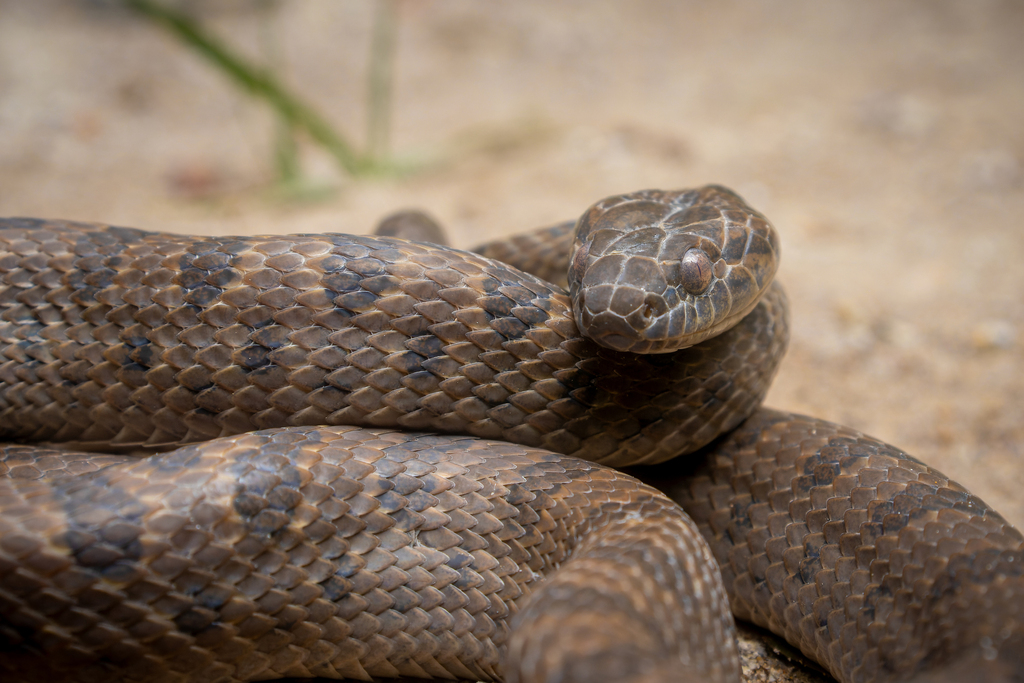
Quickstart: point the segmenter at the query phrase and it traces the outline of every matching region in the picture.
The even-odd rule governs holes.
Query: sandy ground
[[[324,154],[304,143],[303,162],[309,184],[333,189],[317,201],[297,199],[274,189],[272,116],[167,35],[109,2],[0,2],[0,214],[75,218],[194,233],[368,231],[380,216],[399,207],[420,206],[446,223],[460,246],[576,216],[602,196],[649,187],[675,188],[715,182],[731,185],[770,217],[783,234],[782,279],[791,296],[794,323],[792,348],[768,400],[771,405],[841,422],[894,443],[964,483],[1020,526],[1024,519],[1024,167],[1024,5],[1011,0],[863,2],[777,0],[698,2],[481,2],[416,0],[401,7],[392,147],[400,158],[420,164],[419,172],[400,177],[353,180],[337,172]],[[279,42],[288,82],[347,134],[362,140],[371,3],[366,0],[295,0],[261,12],[249,1],[206,2],[202,20],[249,55],[260,57],[262,26]]]

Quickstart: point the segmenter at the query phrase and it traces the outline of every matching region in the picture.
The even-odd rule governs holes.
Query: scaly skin
[[[844,682],[931,680],[951,667],[973,681],[1017,681],[1024,672],[1024,559],[1021,534],[981,500],[939,472],[894,447],[849,428],[808,417],[763,409],[696,459],[696,469],[673,463],[633,471],[669,494],[691,514],[721,565],[734,616],[774,631]]]
[[[822,421],[763,410],[697,454],[705,470],[674,462],[642,475],[667,488],[691,513],[725,569],[724,589],[686,518],[667,500],[619,473],[528,447],[340,427],[295,427],[221,439],[138,462],[19,448],[6,451],[7,478],[0,481],[0,633],[12,650],[0,662],[28,680],[40,675],[132,680],[166,669],[168,680],[240,680],[278,675],[426,675],[489,678],[501,672],[510,680],[736,680],[729,619],[719,610],[725,589],[736,615],[773,629],[845,681],[887,681],[934,673],[946,665],[992,679],[1020,674],[1020,534],[957,484],[886,444]],[[12,221],[4,234],[1,343],[8,361],[0,369],[9,435],[69,439],[93,445],[156,446],[308,421],[425,428],[515,439],[619,464],[659,460],[703,445],[740,422],[759,402],[775,367],[751,369],[742,362],[757,355],[775,364],[785,347],[784,298],[775,288],[735,329],[689,350],[639,359],[579,339],[561,292],[505,266],[454,250],[362,237],[190,238],[76,224]],[[701,258],[692,257],[689,288],[704,287]],[[96,470],[74,480],[56,474]]]
[[[666,353],[686,348],[724,332],[750,312],[770,287],[780,262],[779,237],[770,222],[727,188],[711,185],[691,190],[671,191],[649,190],[613,196],[595,203],[580,219],[476,247],[477,252],[568,288],[575,318],[582,335],[608,348],[635,353]]]
[[[410,676],[513,681],[593,680],[599,670],[614,680],[641,680],[654,669],[690,672],[695,680],[739,681],[733,628],[717,567],[691,521],[664,495],[615,470],[542,450],[474,439],[345,427],[297,427],[227,437],[143,459],[11,446],[0,451],[0,671],[5,681],[247,681],[285,676],[366,677]]]
[[[784,294],[775,288],[742,324],[704,345],[673,354],[640,357],[604,349],[578,335],[565,295],[551,285],[506,266],[466,252],[383,237],[324,235],[202,238],[74,223],[11,219],[0,222],[0,358],[0,438],[67,442],[88,450],[170,446],[277,426],[350,424],[466,434],[526,444],[611,465],[661,461],[698,448],[739,423],[761,402],[787,344]]]
[[[273,455],[252,474],[231,433],[315,422],[392,426],[493,435],[612,461],[658,460],[699,446],[744,417],[760,400],[786,344],[784,297],[777,289],[744,325],[712,344],[667,356],[637,357],[602,349],[576,335],[564,295],[545,283],[471,254],[390,239],[331,235],[203,239],[81,224],[12,219],[0,230],[3,316],[2,427],[8,438],[62,440],[94,448],[155,448],[221,436],[222,440],[136,463],[127,460],[80,479],[24,480],[59,460],[70,471],[109,462],[113,456],[60,456],[40,450],[13,450],[1,500],[0,565],[7,666],[19,677],[148,680],[156,670],[169,669],[169,680],[240,680],[279,675],[423,675],[494,678],[504,648],[513,653],[502,670],[509,680],[590,679],[597,670],[627,680],[692,670],[695,680],[736,681],[738,664],[721,582],[703,542],[675,504],[622,476],[564,456],[511,446],[453,439],[449,450],[479,452],[488,469],[537,480],[523,491],[500,478],[449,492],[431,477],[426,500],[387,457],[380,463],[401,482],[390,489],[376,478],[351,519],[336,516],[360,490],[348,480],[324,510],[313,512],[324,483],[341,486],[331,472],[287,469],[313,456],[332,431],[306,428],[238,439],[302,439],[300,447],[259,444]],[[470,556],[474,573],[490,570],[486,591],[512,597],[495,602],[482,591],[436,603]],[[510,633],[507,620],[537,577],[561,567]],[[445,438],[433,436],[399,448],[398,458],[428,450],[419,472],[432,467]],[[423,561],[404,555],[397,575],[375,549],[402,551],[402,540],[388,532],[400,526]],[[534,495],[547,510],[565,495],[570,518],[552,528],[541,512],[521,507]],[[461,510],[466,507],[512,515],[504,531]],[[361,443],[326,464],[350,470],[370,448]],[[309,524],[315,535],[287,571],[280,564]],[[623,607],[601,627],[581,615]],[[218,520],[235,512],[230,539],[217,538]],[[603,645],[624,626],[634,637],[612,649]],[[400,593],[392,605],[374,590],[383,582]],[[360,523],[379,534],[348,542]],[[541,553],[505,551],[511,541]],[[459,645],[467,629],[484,639]],[[472,575],[459,590],[483,588]],[[183,527],[166,528],[168,511]],[[351,432],[373,442],[379,435]]]

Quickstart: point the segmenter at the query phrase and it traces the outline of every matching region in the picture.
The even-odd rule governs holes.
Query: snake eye
[[[704,292],[710,284],[712,279],[712,264],[710,258],[704,251],[695,248],[687,251],[681,261],[681,283],[686,292],[692,295],[698,295]]]

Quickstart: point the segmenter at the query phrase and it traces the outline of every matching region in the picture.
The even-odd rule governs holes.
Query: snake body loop
[[[569,280],[607,349],[578,334],[569,297],[556,286],[484,256],[398,239],[337,235],[199,238],[61,221],[6,219],[0,228],[0,438],[58,442],[95,450],[170,450],[145,459],[13,445],[0,451],[0,668],[9,680],[244,681],[283,677],[422,677],[517,681],[740,680],[732,620],[725,608],[781,634],[843,681],[896,681],[952,663],[996,676],[1019,673],[1020,534],[960,486],[895,449],[840,426],[758,408],[787,343],[785,297],[770,281],[778,244],[765,221],[726,189],[712,187],[681,193],[645,192],[602,201],[581,218],[576,256],[565,224],[481,252],[511,258],[540,254],[539,275],[572,261]],[[605,465],[658,463],[695,450],[698,465],[666,463],[641,475],[667,488],[696,522],[663,494]],[[749,311],[733,328],[687,349],[668,351],[667,328],[709,335]],[[615,233],[628,215],[676,246],[656,248]],[[628,275],[605,295],[589,295],[591,266]],[[688,313],[655,322],[670,288]],[[626,264],[635,255],[662,279],[644,286]],[[655,355],[623,353],[627,336]],[[625,332],[621,322],[640,312],[638,331]],[[609,244],[627,248],[605,262]]]
[[[895,447],[846,427],[812,418],[762,408],[689,468],[667,465],[632,470],[634,474],[657,485],[683,506],[702,530],[721,566],[734,615],[777,633],[842,681],[1016,681],[1024,672],[1024,571],[1021,533],[984,502],[946,476]]]
[[[9,220],[2,225],[6,285],[0,296],[6,308],[0,336],[6,360],[0,367],[0,438],[71,443],[89,449],[172,446],[260,429],[293,425],[362,425],[467,434],[539,447],[612,465],[660,461],[694,450],[742,421],[762,399],[786,346],[784,296],[777,288],[743,325],[697,349],[659,356],[639,356],[603,349],[578,334],[566,297],[551,285],[502,264],[466,252],[389,238],[340,235],[204,238],[80,224]]]
[[[349,427],[299,427],[228,437],[144,459],[11,447],[4,450],[0,481],[0,670],[9,669],[5,680],[147,681],[248,680],[285,676],[359,679],[401,676],[497,680],[558,680],[559,672],[585,676],[608,657],[599,650],[587,659],[579,649],[601,630],[628,624],[651,658],[631,665],[622,680],[667,663],[707,680],[739,680],[726,596],[706,545],[683,512],[660,493],[615,470],[538,449],[472,439]],[[598,619],[569,630],[558,615],[597,616],[611,607],[626,621]],[[558,583],[540,581],[557,567]],[[519,612],[517,628],[510,632],[509,620]],[[501,668],[504,650],[514,655]],[[603,642],[617,633],[606,629]]]
[[[786,345],[784,295],[776,288],[741,326],[707,344],[673,354],[638,356],[603,348],[578,335],[566,295],[547,283],[478,255],[390,238],[337,235],[206,239],[86,224],[12,219],[1,224],[3,303],[0,432],[7,439],[61,442],[92,450],[160,450],[202,441],[144,461],[11,448],[5,457],[0,548],[6,554],[0,603],[8,662],[16,676],[148,680],[164,669],[167,680],[242,680],[280,676],[430,676],[517,680],[566,680],[617,667],[623,680],[668,669],[708,680],[736,681],[739,672],[731,622],[714,562],[692,524],[664,497],[611,470],[531,448],[537,446],[610,464],[661,460],[696,449],[737,424],[760,402]],[[381,427],[469,434],[528,446],[383,432]],[[603,646],[626,624],[636,638],[616,649]],[[584,614],[616,610],[603,628]],[[558,568],[557,576],[530,599],[539,578]]]

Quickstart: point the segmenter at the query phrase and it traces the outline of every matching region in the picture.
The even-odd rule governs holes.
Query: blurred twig
[[[264,100],[294,129],[303,130],[314,140],[331,153],[342,168],[353,176],[371,170],[378,166],[372,159],[363,158],[356,154],[348,143],[314,110],[281,84],[274,75],[265,69],[250,63],[203,30],[195,21],[185,14],[150,0],[123,0],[127,5],[164,26],[254,96]]]
[[[396,43],[397,23],[397,7],[396,0],[376,0],[374,22],[369,59],[367,152],[369,158],[385,162],[390,158],[391,107],[393,84],[393,67]]]
[[[279,183],[283,187],[302,187],[300,160],[295,128],[288,120],[278,113],[275,119],[274,161]],[[269,70],[280,73],[284,68],[284,59],[272,19],[278,6],[275,0],[257,0],[260,20],[259,25],[260,40]]]

